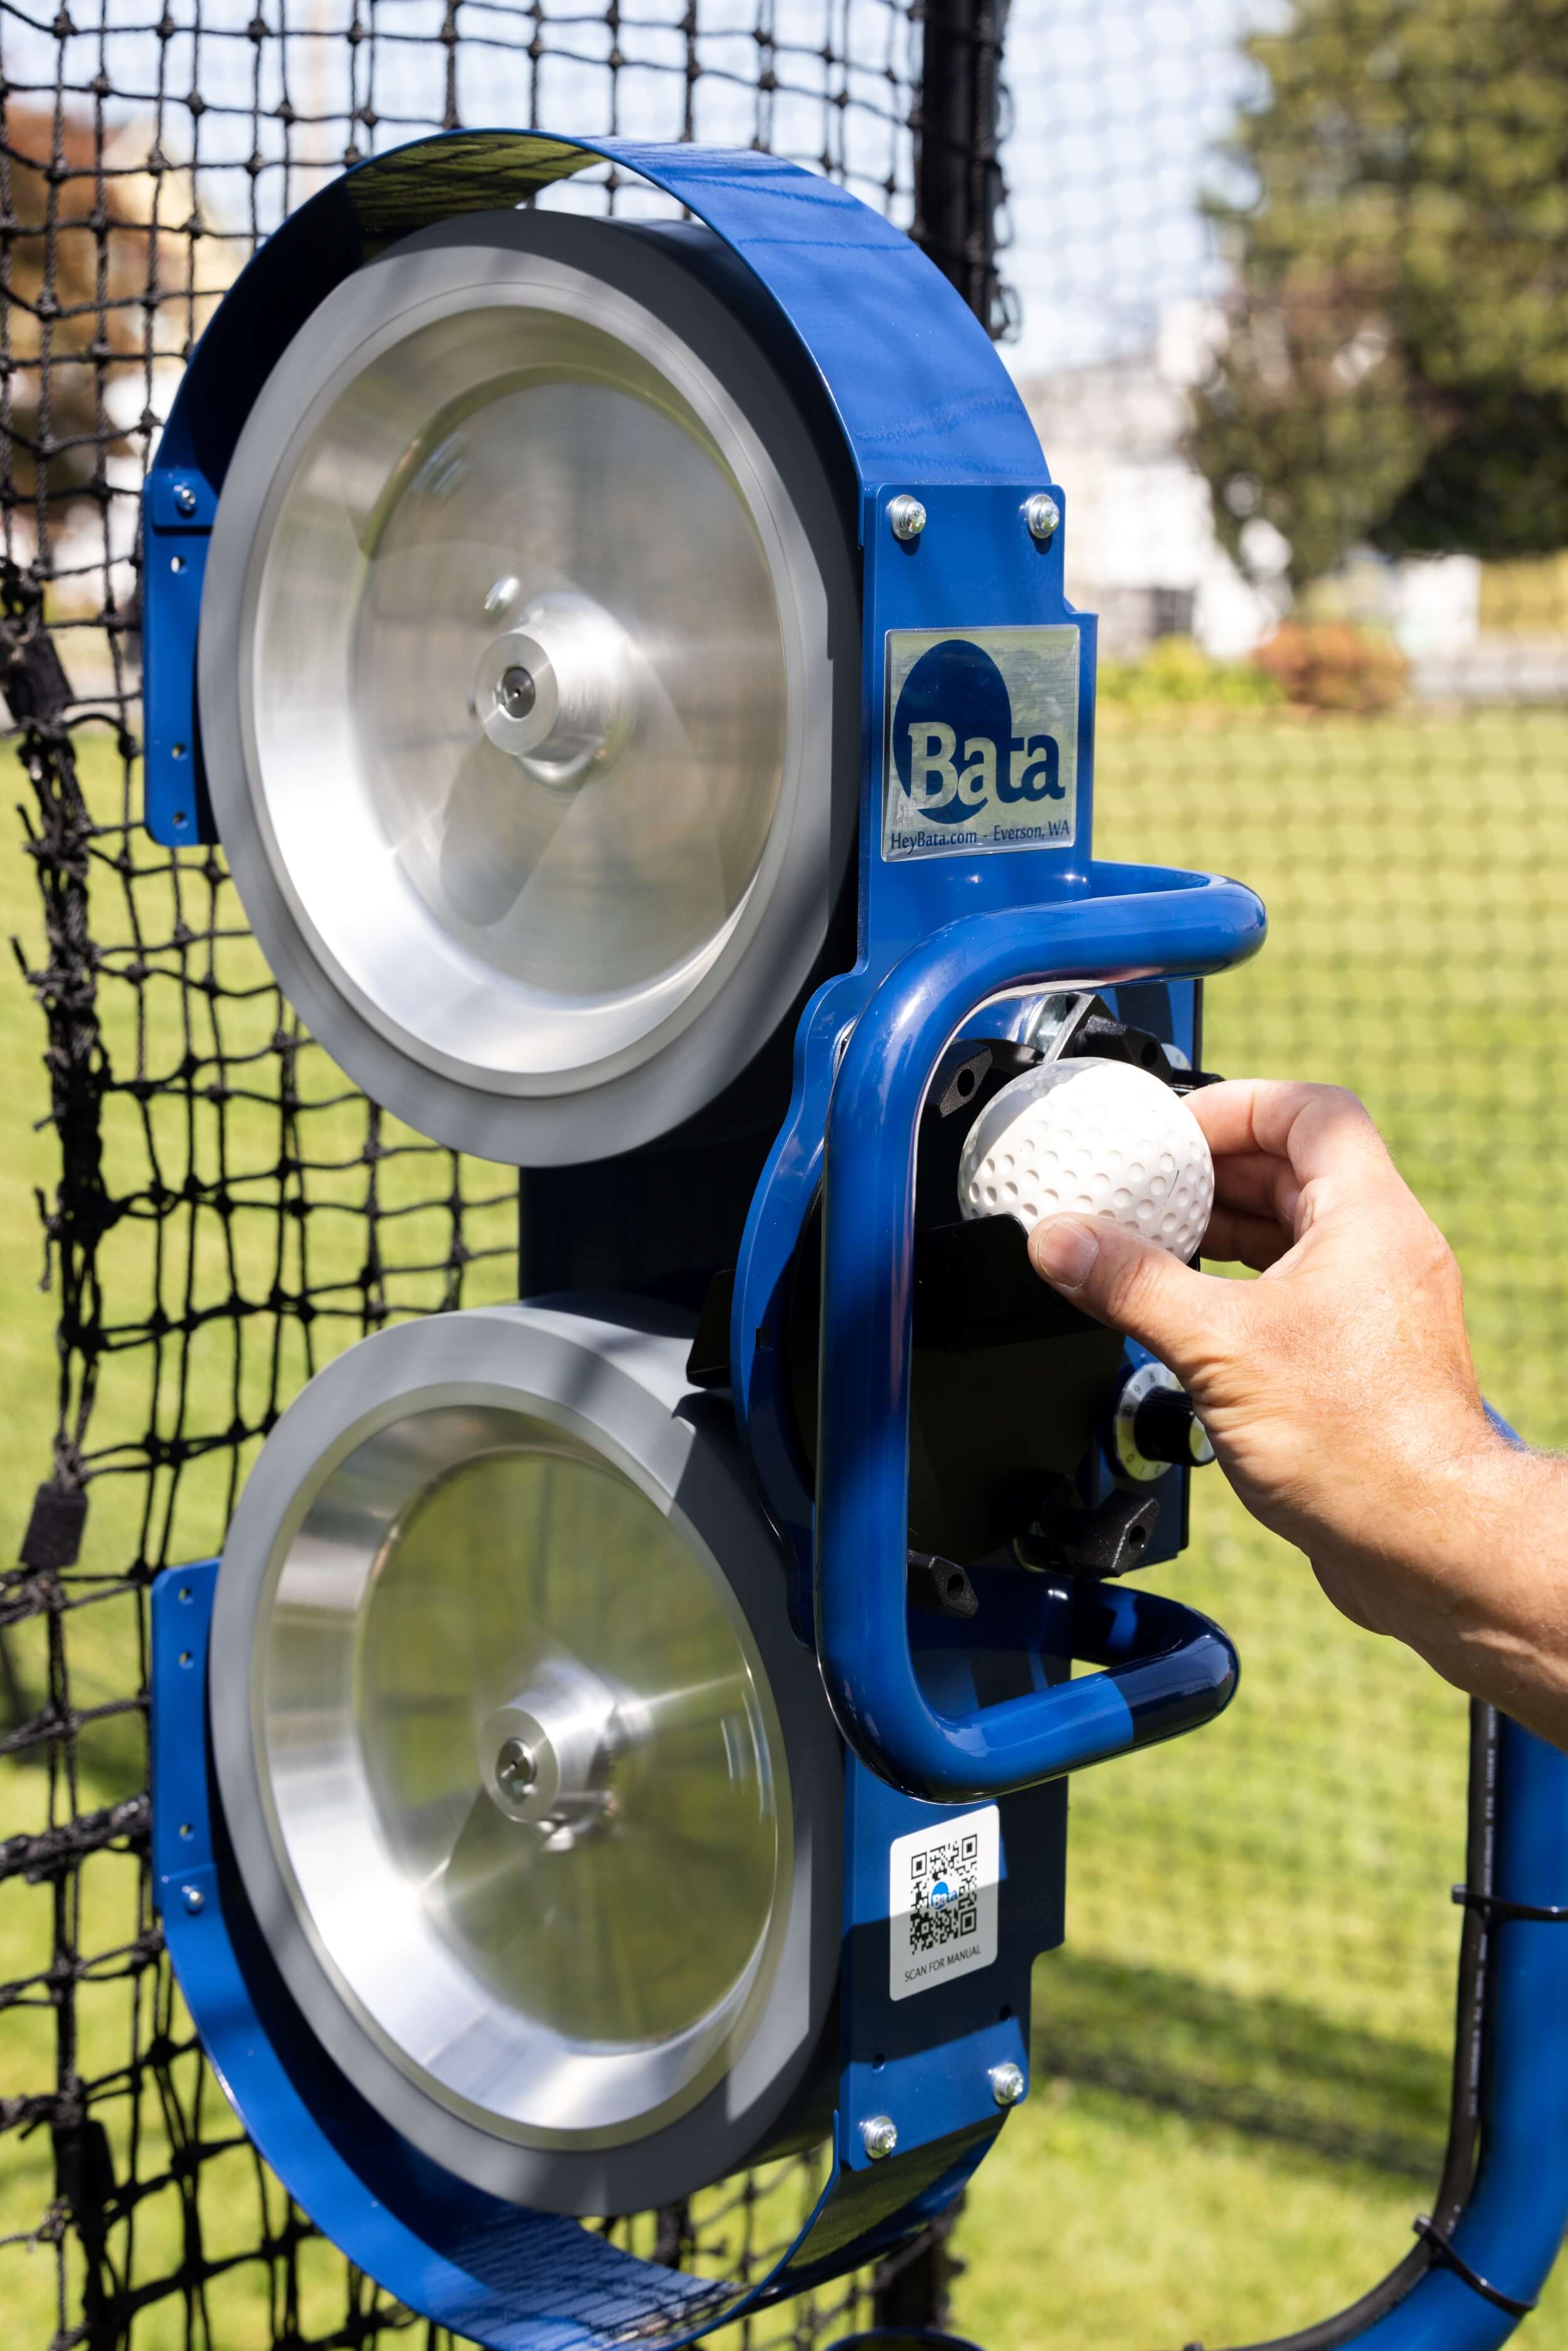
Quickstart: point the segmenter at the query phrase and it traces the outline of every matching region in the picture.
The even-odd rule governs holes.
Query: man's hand
[[[1408,1641],[1443,1673],[1568,1745],[1568,1496],[1556,1464],[1508,1448],[1486,1420],[1466,1334],[1459,1271],[1448,1246],[1400,1177],[1364,1107],[1341,1089],[1291,1082],[1227,1082],[1188,1097],[1216,1161],[1216,1203],[1203,1254],[1258,1270],[1251,1283],[1199,1273],[1109,1218],[1058,1217],[1037,1225],[1029,1245],[1035,1270],[1076,1304],[1148,1346],[1183,1382],[1237,1492],[1260,1520],[1305,1551],[1327,1594],[1360,1625]]]

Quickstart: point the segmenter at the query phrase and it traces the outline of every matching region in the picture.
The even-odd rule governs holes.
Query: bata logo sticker
[[[1072,626],[890,632],[887,640],[889,713],[883,851],[885,860],[1069,844],[1075,839],[1080,632]]]

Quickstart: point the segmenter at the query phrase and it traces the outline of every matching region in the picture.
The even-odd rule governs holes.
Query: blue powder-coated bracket
[[[447,2176],[389,2129],[308,2033],[275,1968],[229,1856],[211,1784],[207,1724],[207,1647],[218,1562],[165,1572],[152,1589],[152,1868],[168,1947],[196,2030],[251,2137],[294,2198],[348,2256],[413,2308],[492,2351],[603,2351],[632,2339],[670,2351],[717,2325],[875,2258],[946,2207],[970,2176],[1003,2123],[989,2077],[1003,2064],[1028,2070],[1030,1968],[1038,1953],[1061,1941],[1066,1805],[1061,1788],[1033,1790],[998,1807],[1000,1865],[995,1956],[987,1965],[895,2000],[891,1987],[890,1853],[900,1837],[938,1835],[958,1813],[912,1802],[849,1760],[838,2095],[829,2176],[816,2205],[769,2273],[749,2286],[689,2276],[642,2260],[570,2219],[517,2208]],[[1063,1593],[1034,1579],[1010,1600],[1007,1637],[1043,1660],[1063,1646]],[[971,1703],[988,1655],[972,1634],[936,1668]],[[893,2158],[873,2161],[859,2128],[873,2115],[893,2119],[899,2143]]]
[[[203,769],[194,702],[193,675],[201,599],[216,500],[212,486],[194,466],[160,467],[151,474],[143,494],[142,549],[144,760],[147,824],[154,839],[166,847],[193,846],[215,838]]]

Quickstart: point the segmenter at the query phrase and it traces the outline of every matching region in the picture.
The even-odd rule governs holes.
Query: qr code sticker
[[[956,1839],[932,1844],[914,1856],[911,1863],[913,1901],[909,1927],[910,1944],[917,1950],[930,1950],[976,1933],[977,1923],[979,1837],[975,1832]]]
[[[997,1892],[999,1871],[999,1816],[995,1805],[894,1841],[890,1848],[890,1994],[896,2001],[932,1988],[941,1980],[991,1964],[997,1957]]]

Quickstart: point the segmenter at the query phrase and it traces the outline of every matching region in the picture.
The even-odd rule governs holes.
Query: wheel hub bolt
[[[538,1776],[538,1763],[533,1752],[522,1740],[512,1737],[504,1742],[497,1754],[496,1767],[497,1783],[507,1794],[520,1798],[532,1787]]]

